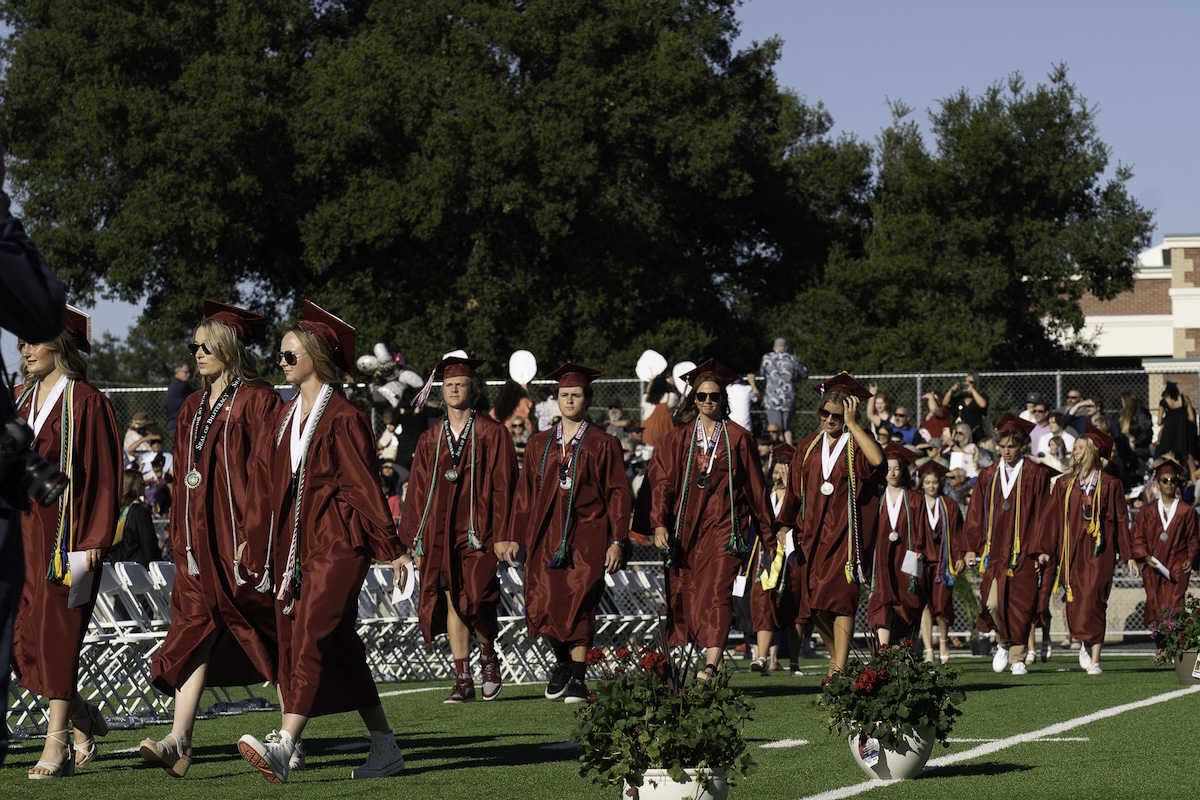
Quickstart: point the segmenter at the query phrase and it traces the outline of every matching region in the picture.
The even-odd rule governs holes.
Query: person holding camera
[[[49,700],[48,731],[41,758],[29,772],[30,779],[65,777],[96,758],[95,736],[107,734],[107,724],[99,710],[82,699],[76,690],[79,656],[99,588],[99,574],[106,551],[112,544],[119,512],[123,464],[119,431],[112,407],[104,395],[86,382],[86,363],[79,352],[90,352],[90,317],[69,306],[66,330],[47,342],[20,341],[24,381],[17,403],[17,412],[34,430],[33,450],[61,470],[67,482],[57,502],[32,508],[22,514],[22,531],[27,572],[14,630],[13,670],[20,685]],[[85,579],[70,563],[82,557],[84,571],[94,574],[89,592],[71,608],[71,586]],[[74,749],[69,737],[68,719],[75,730]]]
[[[0,189],[0,326],[29,341],[52,340],[63,330],[66,306],[63,289],[21,224],[9,211],[9,196]],[[12,628],[23,584],[24,564],[18,514],[28,506],[28,495],[22,484],[29,460],[34,457],[29,448],[33,432],[18,418],[8,388],[5,384],[0,390],[0,477],[0,697],[8,697],[9,665],[12,652]],[[0,725],[0,766],[4,763],[8,745],[8,729]],[[3,151],[0,147],[0,184],[4,178]],[[0,358],[0,378],[6,379],[7,371]]]

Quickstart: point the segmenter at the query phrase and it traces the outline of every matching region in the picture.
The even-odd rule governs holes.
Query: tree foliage
[[[1060,366],[1089,353],[1089,343],[1078,338],[1084,319],[1078,303],[1086,291],[1106,300],[1131,287],[1136,255],[1150,244],[1151,216],[1126,191],[1131,169],[1120,164],[1108,175],[1110,150],[1098,137],[1094,111],[1069,82],[1065,66],[1058,66],[1047,82],[1029,90],[1019,74],[972,99],[964,90],[942,101],[930,114],[933,148],[928,147],[907,106],[895,105],[895,122],[879,136],[877,182],[871,204],[872,227],[863,256],[834,252],[822,283],[803,291],[791,306],[779,310],[777,319],[801,341],[826,343],[812,365],[827,371],[846,368],[873,371]]]
[[[657,345],[675,359],[715,354],[736,362],[756,357],[769,335],[767,311],[818,281],[835,242],[859,254],[871,149],[855,140],[831,140],[829,113],[778,87],[772,70],[781,44],[775,40],[734,51],[736,0],[617,0],[601,4],[554,0],[532,2],[228,0],[218,4],[9,0],[2,11],[13,32],[6,42],[0,129],[14,156],[13,183],[30,227],[77,300],[145,298],[144,329],[161,342],[182,341],[198,319],[203,297],[242,302],[280,319],[307,296],[359,326],[361,346],[380,338],[421,366],[454,346],[501,363],[514,348],[530,348],[544,364],[568,357],[627,373],[641,348]]]

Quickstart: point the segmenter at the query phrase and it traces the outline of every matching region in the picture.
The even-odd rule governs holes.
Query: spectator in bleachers
[[[150,446],[149,450],[140,452],[137,468],[142,474],[145,481],[153,477],[152,463],[161,457],[164,472],[169,473],[173,472],[173,454],[164,451],[164,442],[163,437],[153,433],[147,442]]]
[[[959,506],[961,513],[965,515],[973,488],[964,469],[960,467],[948,469],[945,481],[944,494],[955,501]]]
[[[756,393],[745,376],[740,376],[737,380],[729,384],[726,388],[726,395],[729,406],[729,419],[749,431],[753,432],[753,427],[751,415],[751,406],[753,397]]]
[[[338,369],[348,371],[354,366],[354,328],[307,300],[301,321],[283,335],[279,357],[286,381],[297,389],[296,397],[274,415],[255,467],[267,494],[264,502],[256,503],[247,527],[271,526],[269,552],[251,552],[246,558],[247,567],[265,576],[260,588],[273,589],[279,642],[278,675],[282,721],[277,735],[262,741],[248,734],[238,741],[239,754],[271,783],[285,783],[309,718],[357,710],[371,735],[370,752],[364,764],[351,771],[351,778],[387,777],[401,771],[405,762],[389,725],[356,626],[359,596],[372,560],[392,562],[396,575],[402,574],[404,553],[389,509],[382,496],[373,434],[364,412],[341,394]],[[429,578],[437,587],[437,573]]]
[[[897,406],[890,419],[893,439],[898,435],[900,442],[906,446],[914,446],[925,439],[913,424],[909,410],[904,406]]]
[[[1030,435],[1029,440],[1032,454],[1039,455],[1043,437],[1050,432],[1049,418],[1050,414],[1048,406],[1045,402],[1040,401],[1033,404],[1029,421],[1034,422],[1034,427]]]
[[[72,775],[76,767],[88,764],[96,757],[95,736],[103,736],[108,729],[102,713],[78,694],[77,687],[81,645],[95,605],[103,556],[112,543],[120,507],[122,463],[120,436],[112,407],[106,397],[86,381],[87,365],[79,351],[91,352],[90,317],[68,305],[66,330],[46,343],[19,342],[24,387],[20,387],[16,411],[34,430],[33,451],[59,468],[68,480],[59,503],[33,506],[21,513],[21,534],[27,571],[13,631],[12,669],[18,683],[28,691],[49,699],[47,734],[38,762],[29,772],[29,778],[40,779]],[[71,591],[70,554],[83,553],[84,569],[93,576],[92,590],[77,607],[67,606]],[[74,750],[67,737],[74,727]]]
[[[149,440],[157,435],[152,432],[155,423],[148,413],[139,410],[132,417],[124,435],[123,448],[126,463],[133,466],[137,466],[140,453],[150,450]]]
[[[778,423],[788,444],[793,443],[790,425],[795,405],[795,383],[807,377],[807,370],[797,357],[789,351],[787,340],[781,337],[774,340],[772,350],[762,356],[758,374],[747,375],[750,385],[766,413],[767,421]],[[758,384],[759,378],[765,382],[761,389]]]
[[[602,372],[569,362],[546,375],[546,379],[558,381],[557,400],[563,418],[557,427],[537,434],[527,443],[528,460],[518,481],[513,504],[513,524],[498,536],[494,547],[498,560],[516,567],[520,545],[526,546],[525,595],[528,638],[545,638],[550,645],[556,660],[543,695],[548,699],[580,704],[589,698],[586,683],[587,655],[594,642],[597,608],[604,591],[606,573],[613,573],[623,564],[632,502],[619,441],[585,419],[594,394],[590,383]]]
[[[972,441],[982,440],[986,434],[985,421],[989,412],[989,397],[981,390],[982,383],[977,373],[972,372],[965,375],[963,381],[953,384],[942,399],[942,405],[947,408],[949,418],[956,423],[965,421],[970,427]]]
[[[271,595],[256,590],[237,567],[240,544],[266,549],[268,531],[246,525],[249,509],[264,500],[250,486],[251,454],[271,440],[275,432],[269,425],[280,402],[277,393],[258,375],[255,358],[247,351],[247,344],[266,337],[267,319],[242,308],[205,300],[203,320],[196,326],[190,347],[203,390],[187,397],[181,407],[176,449],[184,475],[180,510],[171,516],[169,539],[178,567],[171,597],[172,624],[151,665],[154,686],[174,698],[172,731],[161,740],[145,739],[140,746],[141,757],[178,778],[186,774],[191,764],[191,743],[195,720],[205,688],[275,680],[277,668],[276,615]],[[154,468],[154,506],[169,498],[167,473]]]
[[[926,405],[926,411],[921,421],[920,431],[923,438],[927,441],[937,441],[941,439],[943,432],[950,424],[946,408],[942,404],[940,396],[935,392],[930,391],[923,395]]]
[[[1058,436],[1062,439],[1067,454],[1072,453],[1076,436],[1074,432],[1067,428],[1068,417],[1060,412],[1054,411],[1047,414],[1047,432],[1041,436],[1041,440],[1036,440],[1032,443],[1031,451],[1040,456],[1044,452],[1048,452],[1047,444],[1050,437]]]
[[[889,397],[878,390],[878,386],[874,383],[870,383],[867,388],[873,393],[873,397],[866,405],[865,412],[867,419],[870,424],[872,432],[877,433],[881,423],[889,423],[893,413],[893,406]]]
[[[1046,412],[1044,401],[1040,393],[1032,392],[1027,395],[1025,410],[1018,414],[1020,418],[1030,422],[1037,424],[1043,421]],[[1037,414],[1036,409],[1039,405],[1043,408],[1041,415]]]
[[[142,495],[144,483],[141,473],[133,468],[124,472],[122,505],[117,524],[113,545],[105,559],[107,563],[134,562],[148,568],[151,562],[162,559],[162,552],[152,519],[150,509],[144,501]]]
[[[187,362],[181,362],[175,368],[173,377],[168,386],[165,395],[166,423],[166,436],[174,443],[178,420],[178,415],[184,400],[197,389],[190,383],[191,371],[191,365]]]
[[[672,413],[679,401],[679,395],[666,371],[651,379],[641,405],[642,414],[643,440],[649,447],[656,447],[674,426]]]
[[[1119,429],[1129,440],[1131,447],[1141,461],[1146,462],[1150,456],[1150,448],[1153,436],[1153,422],[1149,411],[1141,400],[1133,392],[1125,392],[1120,395],[1121,410],[1119,416]]]
[[[1159,433],[1154,449],[1155,454],[1160,457],[1169,452],[1174,455],[1178,463],[1187,468],[1189,476],[1196,472],[1197,454],[1196,412],[1191,400],[1187,395],[1180,392],[1177,383],[1168,381],[1162,393],[1158,406],[1157,418]]]

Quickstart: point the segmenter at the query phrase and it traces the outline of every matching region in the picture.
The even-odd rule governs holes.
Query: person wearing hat
[[[605,587],[604,575],[620,568],[629,534],[631,496],[619,441],[586,418],[594,394],[590,383],[603,372],[568,362],[544,377],[558,381],[556,397],[563,419],[549,430],[536,433],[527,443],[525,467],[520,474],[513,503],[513,526],[497,535],[494,549],[499,560],[515,567],[521,545],[526,549],[525,597],[528,638],[546,638],[557,659],[544,694],[547,699],[563,698],[566,703],[584,703],[589,695],[585,684],[586,656],[594,641],[597,607]]]
[[[921,617],[922,638],[926,645],[926,660],[932,660],[932,627],[936,618],[939,634],[939,659],[944,665],[949,659],[949,626],[954,617],[953,598],[953,587],[965,565],[966,546],[961,534],[962,515],[959,505],[952,500],[948,501],[942,494],[943,479],[950,471],[936,460],[927,460],[917,468],[923,502],[916,514],[918,523],[924,527],[927,539],[937,551],[937,562],[930,565],[932,580],[927,603]]]
[[[1006,411],[994,425],[999,460],[980,471],[968,505],[963,534],[967,547],[966,564],[973,567],[982,560],[981,607],[978,629],[984,632],[994,630],[997,636],[997,649],[991,666],[995,672],[1002,672],[1011,662],[1013,675],[1026,675],[1025,651],[1036,612],[1038,589],[1044,578],[1035,556],[1048,552],[1039,537],[1039,523],[1049,495],[1049,470],[1022,456],[1032,424]]]
[[[733,591],[738,572],[750,550],[751,532],[746,529],[748,517],[769,553],[775,546],[773,518],[752,433],[728,420],[724,389],[737,376],[715,359],[707,359],[683,377],[693,389],[681,408],[681,418],[688,420],[671,431],[655,449],[647,479],[651,490],[650,524],[656,546],[667,554],[669,590],[667,624],[669,645],[680,646],[692,643],[705,651],[705,665],[697,679],[709,680],[720,668],[733,616]]]
[[[133,415],[124,436],[123,448],[127,459],[127,463],[131,466],[137,466],[141,452],[150,450],[150,440],[156,436],[151,430],[155,423],[146,411],[138,411]]]
[[[249,506],[262,502],[261,488],[252,486],[249,471],[252,454],[270,446],[274,430],[263,421],[275,419],[280,403],[279,395],[259,376],[254,357],[246,350],[249,342],[265,339],[268,320],[252,311],[206,299],[203,320],[195,327],[190,348],[203,389],[184,398],[177,417],[178,511],[171,515],[168,531],[171,548],[181,558],[171,595],[171,626],[151,665],[154,687],[174,698],[172,730],[163,740],[145,739],[139,747],[144,762],[160,766],[174,777],[183,777],[190,768],[194,722],[206,686],[236,686],[276,680],[278,651],[274,603],[269,594],[259,591],[236,564],[239,546],[246,542],[255,550],[266,550],[268,528],[250,528],[246,523]]]
[[[873,556],[868,539],[874,532],[877,493],[886,469],[883,449],[857,419],[861,401],[871,398],[871,393],[845,371],[813,388],[820,395],[815,412],[821,426],[801,441],[789,469],[788,494],[776,521],[776,528],[791,527],[798,532],[798,546],[803,573],[803,609],[807,609],[830,654],[828,673],[846,669],[861,586],[867,583]]]
[[[49,700],[47,735],[41,756],[28,777],[38,779],[72,776],[76,767],[90,763],[96,757],[95,737],[108,733],[102,713],[77,694],[77,681],[80,652],[98,593],[103,559],[113,540],[120,507],[123,471],[120,436],[113,409],[105,396],[86,381],[86,363],[80,352],[91,352],[90,317],[69,305],[66,330],[47,343],[19,342],[24,385],[18,388],[17,412],[34,431],[32,450],[58,469],[67,480],[58,501],[33,506],[20,515],[26,574],[13,634],[12,669],[20,686]],[[71,586],[85,578],[70,568],[69,561],[82,555],[84,571],[93,574],[91,588],[81,606],[67,607]],[[74,747],[68,736],[74,727]]]
[[[1138,574],[1129,527],[1123,486],[1120,480],[1104,473],[1102,460],[1112,453],[1113,441],[1110,436],[1089,424],[1075,443],[1070,467],[1053,486],[1043,519],[1045,549],[1039,560],[1044,566],[1053,555],[1058,562],[1056,587],[1061,587],[1066,597],[1066,619],[1071,635],[1081,641],[1079,665],[1090,675],[1101,675],[1100,656],[1106,629],[1107,602],[1112,589],[1118,554],[1126,556],[1131,574]]]
[[[252,538],[239,559],[251,575],[261,575],[258,590],[274,591],[278,642],[278,679],[282,716],[280,731],[263,742],[248,734],[239,739],[239,753],[271,783],[287,782],[296,745],[311,717],[358,710],[372,737],[367,762],[351,771],[352,779],[394,776],[405,762],[387,721],[356,625],[359,594],[372,560],[389,561],[399,570],[403,551],[382,492],[372,430],[364,413],[341,393],[341,375],[354,369],[354,328],[307,300],[300,321],[284,334],[278,359],[288,383],[297,388],[296,396],[276,413],[267,445],[256,453],[252,485],[261,488],[264,500],[252,504],[246,530],[266,526],[268,539],[265,553]]]
[[[499,595],[498,562],[493,544],[507,535],[518,472],[514,443],[506,428],[485,414],[477,414],[473,408],[479,391],[473,377],[482,360],[449,356],[438,363],[415,405],[424,405],[436,374],[441,374],[445,412],[439,424],[421,433],[414,455],[399,537],[413,552],[422,574],[418,611],[421,630],[427,647],[438,633],[447,633],[455,670],[455,684],[445,702],[452,704],[474,701],[476,692],[470,662],[472,633],[479,640],[481,656],[482,699],[493,700],[503,689],[495,646]]]
[[[749,580],[751,622],[756,635],[756,656],[750,668],[767,678],[778,665],[776,647],[772,645],[776,632],[782,629],[794,630],[794,643],[804,638],[804,627],[808,622],[807,614],[801,614],[802,592],[801,588],[802,574],[795,556],[796,540],[794,531],[785,528],[777,534],[774,552],[766,552],[762,569],[758,569],[760,559],[756,551],[765,549],[760,537],[754,544],[751,554],[742,570]],[[795,448],[786,444],[777,444],[772,451],[770,474],[772,482],[769,496],[773,513],[778,515],[786,496],[790,460],[795,454]],[[794,650],[792,660],[796,664],[801,653]]]
[[[1148,625],[1158,620],[1164,610],[1174,610],[1182,603],[1187,592],[1189,579],[1200,558],[1200,523],[1192,508],[1181,501],[1184,470],[1180,463],[1167,459],[1152,468],[1151,474],[1159,491],[1159,498],[1142,507],[1134,519],[1132,527],[1133,558],[1138,562],[1146,594],[1144,621]]]
[[[751,374],[747,376],[754,394],[758,396],[767,416],[768,423],[776,423],[784,433],[786,444],[793,444],[790,422],[795,408],[795,383],[807,377],[807,370],[795,355],[789,352],[787,340],[781,337],[774,340],[772,350],[762,356],[758,375]],[[762,377],[764,384],[760,390],[757,379]]]
[[[890,644],[895,640],[911,638],[920,623],[922,611],[928,600],[932,583],[932,567],[937,561],[937,552],[922,520],[924,509],[921,494],[910,489],[910,465],[917,457],[917,453],[893,442],[883,449],[887,465],[885,489],[878,502],[875,531],[872,536],[875,551],[873,585],[867,608],[867,621],[880,645]]]

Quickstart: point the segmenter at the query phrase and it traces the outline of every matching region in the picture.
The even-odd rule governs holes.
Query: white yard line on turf
[[[1200,692],[1200,686],[1192,686],[1138,701],[1100,710],[1091,714],[1051,725],[1038,730],[982,744],[976,747],[929,761],[925,771],[983,757],[1020,744],[1029,743],[1060,734],[1078,727],[1188,695]],[[868,781],[806,797],[802,800],[839,800],[857,795],[890,784],[880,781]]]

